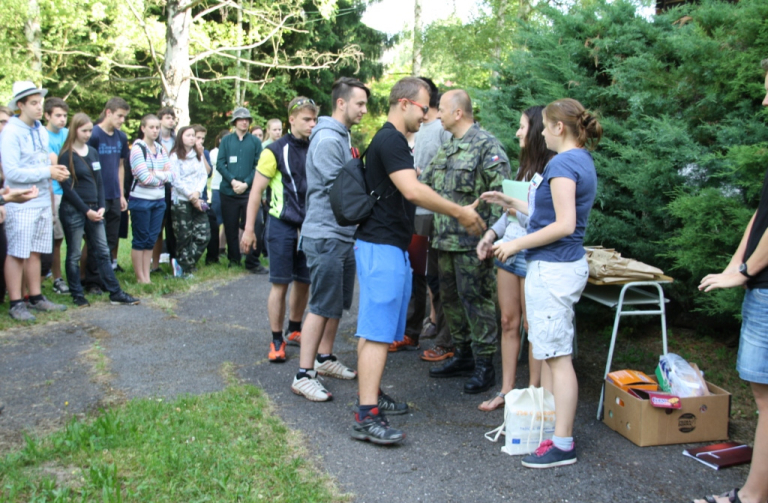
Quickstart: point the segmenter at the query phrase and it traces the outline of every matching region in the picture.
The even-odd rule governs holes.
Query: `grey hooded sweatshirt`
[[[32,128],[17,117],[12,117],[0,135],[0,156],[6,181],[6,186],[10,188],[27,189],[35,185],[39,188],[39,196],[33,200],[23,203],[25,208],[39,208],[50,207],[51,201],[49,189],[51,177],[47,130],[37,120]]]
[[[342,123],[331,117],[324,116],[319,119],[310,136],[310,144],[305,163],[307,181],[306,204],[306,214],[302,227],[302,236],[314,239],[324,239],[333,238],[353,243],[356,226],[342,226],[338,225],[331,209],[329,194],[330,188],[342,167],[353,158],[351,151],[351,138],[349,132]]]

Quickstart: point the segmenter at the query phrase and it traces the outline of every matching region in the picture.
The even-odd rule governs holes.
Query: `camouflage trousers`
[[[186,201],[180,201],[171,207],[173,231],[176,239],[176,258],[185,273],[189,273],[203,254],[210,238],[210,228],[207,213],[198,211],[192,204]]]
[[[492,260],[479,261],[475,251],[459,252],[450,252],[438,250],[438,264],[440,291],[444,314],[456,347],[467,349],[471,345],[475,355],[481,357],[491,357],[495,354],[498,337],[496,311],[494,300],[496,293],[496,277]]]

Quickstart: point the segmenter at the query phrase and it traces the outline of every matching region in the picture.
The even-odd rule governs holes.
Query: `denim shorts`
[[[129,208],[132,226],[133,239],[132,244],[132,248],[136,250],[152,250],[162,229],[163,221],[166,209],[166,204],[165,199],[149,200],[131,196],[129,200]]]
[[[573,349],[574,325],[574,306],[578,301],[586,285],[589,273],[586,257],[572,262],[556,262],[534,261],[528,262],[525,290],[526,309],[529,326],[529,340],[533,347],[533,357],[542,360],[571,354]]]
[[[512,259],[510,264],[500,262],[498,259],[494,259],[495,266],[519,277],[524,278],[526,277],[527,266],[525,258],[525,253],[521,251]]]
[[[308,307],[310,313],[327,318],[340,319],[344,310],[349,310],[353,300],[354,287],[356,270],[354,248],[354,243],[333,238],[323,239],[317,239],[302,237],[300,241],[300,249],[304,252],[311,279],[310,296]]]
[[[739,348],[737,360],[737,369],[742,379],[746,381],[762,384],[768,384],[768,289],[755,288],[747,290],[742,307],[742,323]]]
[[[265,241],[270,261],[269,282],[276,284],[289,284],[293,281],[310,284],[310,277],[305,255],[298,248],[299,228],[270,215],[268,219],[265,235]]]
[[[357,240],[355,244],[355,254],[360,295],[359,300],[357,332],[356,336],[371,341],[389,344],[404,339],[407,312],[412,286],[412,271],[407,251],[391,245],[378,244]]]

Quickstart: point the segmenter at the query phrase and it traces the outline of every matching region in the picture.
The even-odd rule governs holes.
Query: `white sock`
[[[568,451],[572,450],[574,446],[573,437],[563,437],[553,436],[552,440],[555,447],[563,451]]]

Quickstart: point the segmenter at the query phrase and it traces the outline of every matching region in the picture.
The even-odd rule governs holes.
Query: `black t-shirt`
[[[391,181],[383,186],[381,197],[374,206],[371,216],[358,227],[355,237],[368,242],[395,246],[405,251],[410,244],[414,230],[414,222],[415,206],[407,200],[403,196]],[[371,191],[392,173],[406,169],[414,169],[413,159],[406,137],[388,122],[376,133],[369,146],[365,157],[366,173],[366,184]]]
[[[746,262],[754,252],[763,236],[768,228],[768,170],[765,176],[759,204],[753,225],[749,235],[743,261]],[[756,274],[749,270],[755,277],[747,282],[747,288],[768,288],[768,266]]]
[[[105,208],[105,198],[98,152],[92,147],[88,145],[88,155],[84,158],[76,153],[73,159],[73,164],[75,176],[61,183],[63,194],[63,199],[77,208],[83,213],[87,213],[91,205],[96,205],[100,208]],[[71,151],[67,150],[60,154],[58,160],[59,164],[69,167]]]

